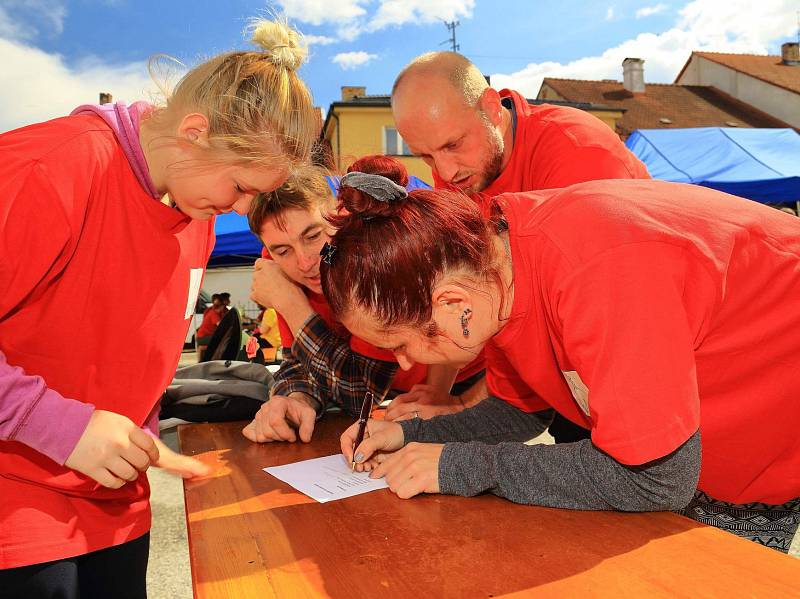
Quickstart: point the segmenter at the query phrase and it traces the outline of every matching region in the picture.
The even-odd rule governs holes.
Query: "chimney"
[[[782,64],[789,66],[800,66],[800,44],[797,42],[788,42],[781,45]]]
[[[112,103],[113,99],[112,98],[112,94],[107,92],[100,92],[99,95],[99,103],[102,104]]]
[[[639,58],[625,58],[622,63],[623,69],[624,88],[628,91],[634,94],[641,94],[645,93],[645,88],[643,70],[644,60]]]
[[[366,87],[352,86],[341,86],[341,100],[344,102],[352,100],[358,97],[364,97],[366,94]]]

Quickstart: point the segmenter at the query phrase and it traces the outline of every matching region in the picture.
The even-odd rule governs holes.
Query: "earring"
[[[469,336],[470,332],[468,326],[468,316],[472,313],[472,309],[466,308],[463,312],[460,318],[460,321],[462,329],[462,333],[465,338]]]

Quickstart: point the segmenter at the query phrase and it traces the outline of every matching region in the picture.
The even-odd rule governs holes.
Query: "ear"
[[[472,301],[469,291],[460,286],[452,284],[444,284],[434,289],[432,298],[434,311],[439,311],[447,316],[456,315],[460,317],[464,310],[472,308]]]
[[[194,143],[198,143],[202,145],[207,145],[208,139],[209,122],[206,116],[200,113],[189,113],[183,117],[178,127],[177,132],[178,137]]]
[[[501,116],[503,108],[499,94],[493,87],[487,87],[478,100],[477,105],[489,118],[493,125],[498,126],[502,123],[502,118]]]

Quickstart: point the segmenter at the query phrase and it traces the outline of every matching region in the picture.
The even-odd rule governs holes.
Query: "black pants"
[[[149,532],[143,536],[123,544],[75,557],[0,571],[0,596],[6,599],[146,599],[146,574],[149,551]]]
[[[591,438],[591,432],[565,418],[556,412],[554,419],[549,428],[549,433],[554,437],[556,444],[565,443],[571,443]]]

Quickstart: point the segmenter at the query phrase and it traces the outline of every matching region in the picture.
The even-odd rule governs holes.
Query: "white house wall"
[[[676,83],[686,85],[710,85],[762,111],[795,127],[800,127],[800,94],[792,92],[742,73],[728,67],[698,56],[693,56],[687,68]]]
[[[245,267],[227,267],[207,269],[202,288],[209,294],[227,292],[231,294],[231,305],[238,307],[244,311],[246,316],[256,317],[258,310],[256,304],[249,299],[250,289],[253,269],[250,265]]]

